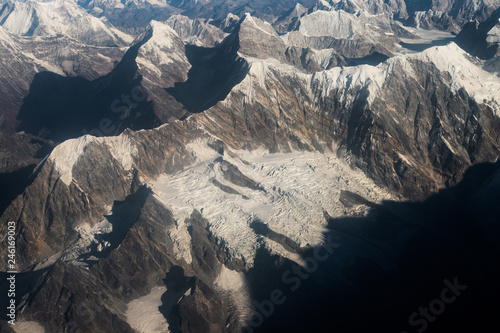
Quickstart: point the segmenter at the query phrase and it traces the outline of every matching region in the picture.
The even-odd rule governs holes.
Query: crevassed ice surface
[[[334,153],[300,152],[270,154],[265,150],[239,151],[234,157],[224,156],[224,160],[236,166],[244,175],[261,184],[264,190],[254,190],[236,185],[224,179],[221,162],[214,161],[220,156],[199,140],[189,146],[197,158],[197,163],[173,175],[162,175],[150,184],[157,198],[171,211],[180,225],[197,209],[208,220],[210,229],[216,236],[224,241],[232,257],[243,259],[251,267],[256,249],[259,245],[258,237],[249,226],[253,221],[260,220],[269,225],[271,229],[287,236],[302,246],[320,243],[326,222],[324,211],[333,217],[344,215],[346,209],[339,201],[341,190],[349,190],[375,202],[391,198],[390,194],[378,187],[359,170],[353,169],[344,161],[336,157]],[[178,240],[184,253],[177,253],[182,256],[189,252],[189,238],[186,234]],[[213,184],[213,179],[224,185],[236,190],[239,194],[226,193]]]

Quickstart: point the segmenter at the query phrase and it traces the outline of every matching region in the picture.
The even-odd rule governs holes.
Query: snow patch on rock
[[[148,70],[156,74],[157,77],[161,77],[162,73],[160,66],[165,65],[178,65],[185,63],[189,64],[189,62],[185,55],[184,45],[182,41],[175,31],[167,24],[156,21],[151,21],[150,26],[153,35],[139,50],[139,55],[137,58],[137,63],[139,68]]]
[[[265,34],[272,36],[278,37],[278,35],[272,26],[267,22],[260,20],[258,20],[258,22],[252,17],[250,13],[246,13],[244,19],[242,23],[242,26],[250,25],[253,27],[252,28],[256,29]]]
[[[119,136],[106,138],[104,142],[108,146],[113,157],[123,166],[124,170],[130,171],[132,168],[134,162],[134,158],[138,152],[137,148],[128,135],[123,133]]]
[[[54,164],[55,169],[60,174],[60,178],[68,187],[72,181],[72,171],[79,158],[83,155],[85,148],[91,143],[105,144],[114,158],[121,164],[124,169],[128,171],[132,169],[133,160],[137,153],[137,148],[130,138],[127,133],[123,133],[119,136],[115,137],[104,137],[98,138],[90,135],[86,135],[76,139],[71,139],[64,142],[59,145],[54,149],[49,158]]]
[[[168,233],[174,245],[173,250],[173,254],[177,260],[182,260],[188,264],[192,264],[191,246],[191,242],[192,238],[188,230],[188,226],[186,223],[185,219],[189,217],[187,214],[174,214],[174,218],[176,221],[176,226],[168,231]],[[161,192],[160,195],[155,197],[161,202],[163,202]]]
[[[24,321],[22,322],[16,322],[16,324],[10,327],[17,333],[45,333],[45,330],[43,326],[37,322],[33,321]]]
[[[78,265],[86,266],[85,260],[82,260],[82,256],[86,255],[93,251],[100,252],[112,245],[107,241],[100,240],[98,236],[111,233],[113,229],[112,224],[105,218],[94,226],[87,224],[82,224],[76,227],[76,230],[79,234],[79,240],[69,248],[64,251],[61,257],[62,260]]]
[[[487,34],[486,42],[491,43],[500,43],[500,22],[492,28]]]
[[[219,274],[214,283],[217,289],[228,293],[235,310],[241,321],[244,321],[251,313],[251,299],[248,288],[246,284],[246,279],[244,273],[231,270],[223,265]]]
[[[96,141],[95,137],[89,135],[85,135],[77,139],[68,140],[61,144],[56,147],[51,154],[49,158],[54,164],[55,169],[59,172],[61,180],[68,186],[72,183],[72,171],[73,167],[83,153],[86,146],[92,142]]]
[[[162,295],[167,291],[167,287],[160,287],[158,286],[153,288],[149,294],[145,296],[132,301],[128,305],[125,315],[128,323],[133,329],[139,333],[152,333],[154,332],[169,333],[169,324],[163,315],[159,310],[159,308],[162,304]]]

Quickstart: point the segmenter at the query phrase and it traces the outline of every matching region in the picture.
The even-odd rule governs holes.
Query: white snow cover
[[[251,300],[248,288],[245,281],[245,274],[240,272],[234,271],[229,269],[223,265],[219,274],[214,283],[216,287],[223,292],[227,292],[231,299],[232,303],[241,322],[247,319],[247,318],[251,313]]]
[[[48,1],[44,2],[33,0],[28,0],[24,2],[13,2],[14,6],[13,10],[6,10],[0,16],[0,20],[4,28],[9,32],[20,35],[47,36],[65,35],[87,44],[92,45],[105,45],[120,44],[125,45],[132,38],[123,32],[118,33],[109,28],[99,19],[89,14],[82,8],[72,1],[60,0]]]
[[[353,15],[342,11],[325,11],[319,10],[308,15],[300,19],[300,23],[299,32],[306,36],[329,36],[339,38],[352,38],[355,34],[356,23]]]
[[[365,40],[374,43],[381,43],[385,45],[396,42],[396,38],[388,38],[393,34],[391,17],[388,15],[372,15],[365,11],[359,11],[355,13],[349,13],[343,10],[318,10],[300,18],[298,29],[290,32],[281,36],[282,40],[287,44],[294,44],[294,40],[298,38],[301,40],[299,36],[308,37],[333,37],[338,39],[361,40]]]
[[[339,97],[341,101],[347,101],[352,102],[359,88],[367,87],[368,94],[368,102],[373,102],[377,93],[382,86],[389,73],[389,63],[384,63],[378,66],[363,65],[355,67],[335,67],[329,70],[316,73],[312,75],[311,86],[315,88],[317,97],[320,98],[326,97],[330,94],[332,90],[338,90],[340,93]],[[354,90],[354,94],[350,93]]]
[[[128,324],[139,333],[152,333],[156,332],[161,333],[166,333],[170,332],[168,328],[168,323],[163,315],[159,310],[159,308],[162,304],[162,295],[167,291],[167,287],[161,287],[157,286],[152,289],[148,295],[132,301],[128,304],[128,308],[125,314]]]
[[[19,50],[19,48],[13,40],[11,34],[7,32],[4,28],[0,26],[0,42],[1,44],[4,48],[15,49]]]
[[[245,18],[242,24],[243,25],[250,25],[254,28],[265,34],[278,37],[278,35],[272,26],[267,22],[258,19],[259,23],[257,23],[250,13],[245,13]]]
[[[120,163],[125,170],[130,170],[132,167],[133,159],[137,152],[137,149],[126,133],[122,133],[120,136],[114,137],[103,137],[99,138],[89,135],[85,135],[79,138],[67,140],[56,147],[49,156],[49,160],[53,162],[56,170],[61,176],[60,178],[68,187],[72,181],[72,171],[75,164],[83,153],[86,146],[93,142],[100,144],[105,144],[114,158]]]
[[[412,65],[408,60],[414,59],[433,64],[443,73],[449,73],[451,88],[455,92],[463,88],[479,103],[487,102],[500,116],[500,78],[497,74],[483,70],[484,62],[469,55],[454,43],[443,46],[433,47],[419,53],[401,54],[391,58],[377,66],[363,65],[352,67],[337,67],[312,74],[299,73],[294,67],[280,63],[274,59],[257,59],[242,55],[251,65],[249,75],[232,90],[244,92],[247,103],[255,103],[255,92],[256,86],[267,90],[266,81],[272,79],[278,72],[281,76],[304,81],[303,85],[309,90],[309,97],[313,99],[320,99],[329,95],[334,90],[339,92],[340,101],[352,102],[360,89],[365,87],[368,94],[368,103],[373,102],[380,92],[388,76],[396,70],[404,70],[401,74],[409,77],[415,76]],[[229,98],[222,102],[229,103]]]
[[[256,102],[256,88],[267,90],[266,81],[275,78],[275,73],[285,77],[287,76],[294,79],[302,80],[305,87],[308,87],[312,76],[301,72],[291,65],[281,63],[279,60],[273,58],[263,59],[254,58],[246,55],[238,54],[242,57],[249,63],[250,69],[248,74],[243,81],[234,87],[229,96],[224,100],[220,102],[224,105],[230,106],[231,102],[230,95],[235,92],[241,92],[245,99],[245,103],[249,103],[252,104]]]
[[[487,37],[486,41],[489,43],[500,43],[500,21],[487,33]]]
[[[241,83],[233,88],[233,91],[239,91],[243,93],[247,103],[253,103],[256,101],[255,96],[255,89],[258,87],[267,91],[266,81],[275,79],[279,81],[283,78],[275,78],[278,74],[282,77],[288,77],[294,80],[298,80],[303,82],[302,86],[305,87],[310,99],[320,99],[326,97],[332,90],[338,90],[340,93],[339,97],[341,101],[352,101],[357,93],[359,88],[367,87],[367,91],[369,92],[368,101],[372,102],[387,77],[389,65],[386,62],[378,66],[363,65],[355,67],[337,67],[312,74],[307,74],[297,71],[295,67],[281,63],[275,59],[266,59],[264,60],[243,56],[250,63],[250,69],[249,73]],[[230,99],[228,98],[221,103],[225,104],[230,103]],[[354,91],[354,95],[350,93]]]
[[[451,76],[451,87],[453,91],[457,91],[463,87],[479,104],[486,100],[492,106],[498,116],[500,116],[500,77],[483,69],[484,62],[472,57],[454,43],[451,43],[445,46],[433,47],[428,49],[421,53],[409,56],[409,57],[433,63],[440,71],[449,73]]]
[[[189,62],[185,55],[184,45],[182,41],[175,31],[167,24],[156,21],[151,21],[150,26],[153,32],[152,37],[140,48],[137,63],[141,70],[146,69],[153,73],[158,77],[161,77],[162,71],[158,66],[174,64],[179,65],[183,63],[189,64]]]
[[[216,43],[220,43],[223,39],[229,35],[229,33],[225,33],[219,28],[209,23],[210,22],[199,19],[191,19],[185,16],[177,14],[170,17],[165,23],[174,29],[185,44],[194,45],[204,47],[214,47]]]
[[[164,47],[168,48],[173,46],[173,42],[171,38],[164,38],[166,37],[173,36],[177,37],[177,33],[167,24],[154,20],[150,22],[150,26],[153,30],[153,36],[150,40],[155,42],[156,46],[160,47]]]
[[[177,54],[168,54],[173,50],[176,45],[182,45],[182,42],[176,32],[167,24],[156,21],[151,21],[150,25],[153,31],[153,35],[149,41],[140,49],[140,53],[146,57],[155,57],[155,64],[168,64],[173,62],[176,60]]]
[[[120,162],[124,169],[128,171],[132,169],[133,162],[133,157],[137,155],[138,152],[136,147],[127,134],[123,133],[119,136],[106,138],[104,141],[109,148],[112,155],[118,162]]]
[[[245,287],[245,274],[240,272],[234,271],[229,269],[223,265],[220,272],[218,276],[214,282],[215,285],[220,288],[227,291],[238,291]]]
[[[33,321],[24,321],[22,322],[16,322],[16,325],[11,326],[12,329],[17,333],[45,333],[45,331],[44,327],[37,322]]]
[[[83,153],[84,149],[88,144],[97,140],[98,139],[90,135],[86,135],[79,138],[75,139],[68,140],[57,146],[52,152],[49,157],[49,158],[54,164],[55,169],[58,171],[61,176],[60,178],[65,184],[69,186],[72,181],[72,171],[73,167],[79,158]]]
[[[444,46],[432,47],[420,53],[396,56],[375,67],[366,65],[347,68],[336,68],[314,74],[313,81],[317,80],[320,93],[325,96],[333,89],[340,89],[345,91],[344,95],[348,97],[348,87],[368,87],[369,95],[368,101],[372,102],[382,87],[387,77],[397,68],[403,68],[406,75],[413,76],[413,69],[408,60],[413,59],[434,64],[438,70],[444,73],[449,73],[451,77],[450,82],[452,91],[457,91],[463,87],[479,104],[486,100],[500,116],[500,77],[491,72],[485,71],[482,67],[484,63],[477,58],[473,58],[454,43]]]
[[[320,243],[326,222],[323,214],[324,210],[331,216],[342,216],[345,211],[339,200],[340,190],[349,190],[355,192],[372,201],[391,198],[389,194],[378,187],[359,170],[352,169],[343,161],[337,158],[334,153],[313,153],[301,152],[270,154],[263,150],[236,152],[239,158],[223,157],[229,162],[237,166],[242,173],[262,185],[264,191],[237,186],[223,179],[221,163],[213,163],[217,155],[211,155],[204,151],[209,149],[205,143],[196,148],[198,159],[198,163],[172,175],[163,175],[151,183],[153,191],[159,200],[172,211],[176,220],[182,221],[189,217],[195,209],[201,212],[208,221],[210,230],[218,237],[224,240],[229,252],[232,257],[243,259],[250,268],[252,266],[257,244],[257,236],[250,227],[251,222],[258,219],[269,225],[275,231],[284,234],[302,245]],[[241,195],[225,193],[211,182],[214,178],[219,182],[238,191]],[[184,251],[189,251],[187,238]]]

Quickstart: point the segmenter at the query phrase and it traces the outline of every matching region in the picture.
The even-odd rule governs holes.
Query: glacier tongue
[[[167,287],[154,287],[148,295],[134,300],[129,303],[125,314],[127,321],[133,329],[140,333],[158,332],[162,332],[166,333],[170,332],[168,328],[169,326],[163,314],[159,311],[159,307],[163,305],[162,296],[167,291]]]
[[[177,222],[188,218],[194,210],[199,210],[208,221],[210,230],[224,243],[231,257],[242,259],[250,268],[253,264],[256,249],[259,245],[258,237],[250,227],[251,223],[257,220],[263,221],[273,230],[290,238],[302,246],[318,244],[321,240],[326,223],[324,212],[332,216],[342,216],[348,211],[339,201],[341,190],[350,190],[373,202],[391,198],[390,194],[378,187],[359,170],[353,169],[333,153],[299,152],[272,154],[260,149],[253,151],[238,151],[228,156],[209,155],[207,144],[201,144],[196,147],[191,146],[193,153],[198,159],[196,164],[172,175],[162,175],[150,184],[157,198],[172,211]],[[239,169],[243,175],[261,185],[260,189],[238,185],[224,176],[226,162]]]

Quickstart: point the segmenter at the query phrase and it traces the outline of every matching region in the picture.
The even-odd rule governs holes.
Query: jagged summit
[[[173,28],[186,44],[207,47],[213,47],[218,44],[221,43],[224,38],[227,37],[227,33],[223,32],[220,28],[213,25],[201,19],[196,19],[192,20],[185,16],[181,15],[174,15],[165,22]]]

